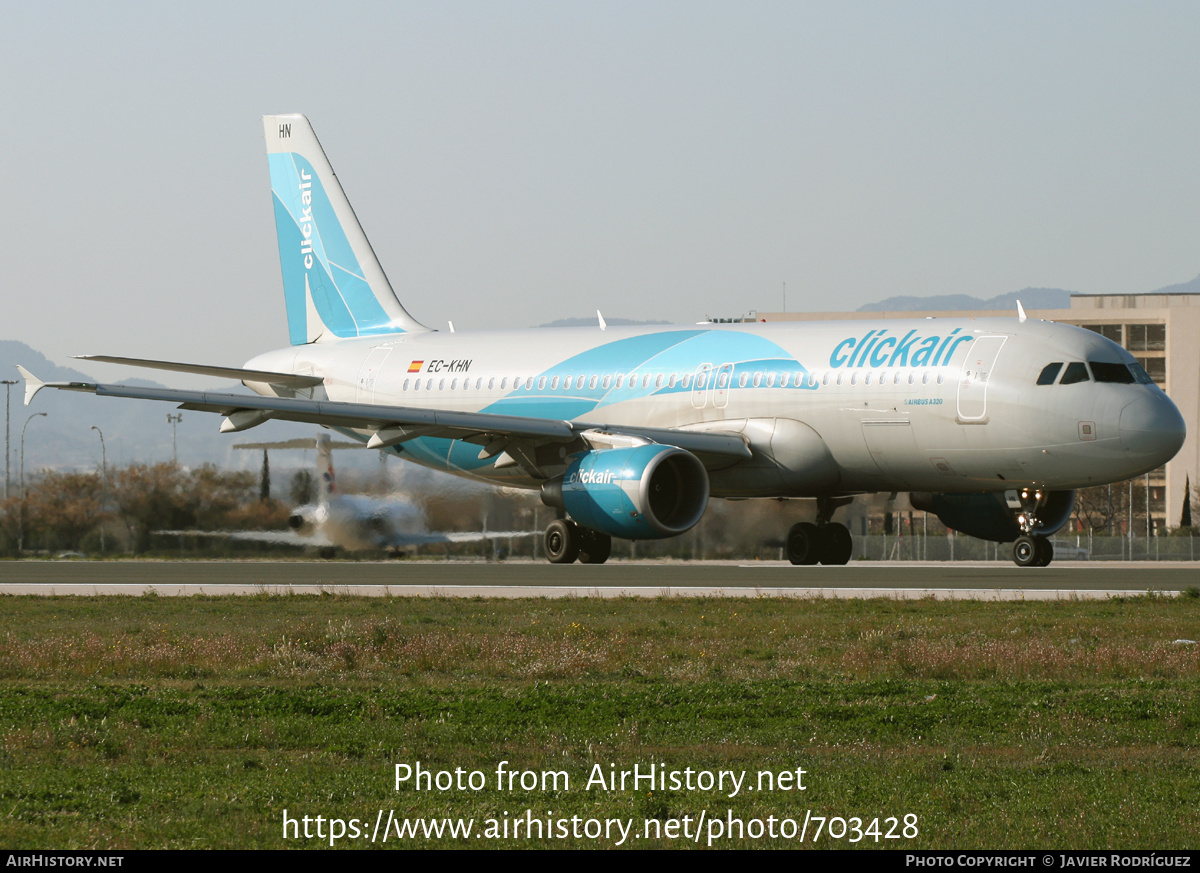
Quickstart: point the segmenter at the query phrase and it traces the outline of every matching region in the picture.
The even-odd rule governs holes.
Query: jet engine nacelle
[[[317,531],[319,524],[311,509],[305,506],[294,509],[288,519],[288,527],[301,537],[311,537]]]
[[[707,506],[709,487],[707,472],[696,456],[675,446],[649,445],[588,451],[574,458],[562,477],[542,486],[542,500],[549,505],[566,510],[577,524],[624,539],[650,539],[670,537],[686,532],[700,520]]]
[[[948,528],[982,539],[998,542],[1012,542],[1022,535],[1016,512],[1009,506],[1003,493],[964,494],[915,492],[910,495],[910,502],[915,509],[934,513]],[[1075,491],[1059,491],[1046,493],[1036,508],[1037,525],[1033,533],[1040,536],[1048,536],[1060,529],[1069,519],[1074,503]]]

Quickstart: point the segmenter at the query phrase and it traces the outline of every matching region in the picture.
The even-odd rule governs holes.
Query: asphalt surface
[[[968,563],[855,562],[843,567],[795,567],[785,562],[650,562],[614,561],[604,565],[557,566],[538,562],[502,562],[392,561],[388,562],[246,561],[30,561],[0,562],[0,594],[81,595],[157,593],[164,596],[333,592],[356,595],[535,597],[586,596],[722,596],[938,598],[1004,600],[1099,598],[1179,591],[1200,586],[1200,564],[1184,562],[1059,562],[1047,568],[1022,568],[999,562]]]

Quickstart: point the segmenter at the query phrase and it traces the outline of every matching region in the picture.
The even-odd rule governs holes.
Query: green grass
[[[919,817],[920,836],[888,847],[1186,848],[1197,845],[1200,780],[1200,647],[1174,641],[1200,637],[1200,619],[1193,598],[1042,603],[726,600],[475,600],[267,596],[251,598],[0,598],[0,844],[9,847],[283,847],[281,814],[374,819],[380,808],[405,816],[500,818],[519,814],[670,819],[684,816],[795,817],[814,815]],[[652,763],[672,769],[806,770],[805,792],[586,791],[589,772]],[[419,761],[427,768],[481,770],[489,780],[483,792],[393,790],[394,766]],[[567,771],[570,790],[497,791],[493,773],[501,760],[514,769]],[[470,845],[608,846],[611,840],[523,838]],[[722,845],[795,845],[795,841],[762,839]],[[419,845],[457,845],[447,837]]]

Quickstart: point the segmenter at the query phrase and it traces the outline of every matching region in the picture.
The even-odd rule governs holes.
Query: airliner
[[[339,448],[362,448],[362,442],[334,442],[324,433],[314,439],[297,439],[280,442],[240,442],[233,447],[267,450],[285,448],[317,448],[317,501],[293,508],[288,517],[288,530],[275,531],[263,530],[219,531],[213,536],[226,536],[241,540],[287,543],[291,546],[313,546],[326,551],[341,548],[353,553],[368,549],[397,551],[406,548],[448,543],[481,542],[529,535],[529,531],[511,530],[493,530],[436,531],[428,529],[424,511],[413,501],[398,495],[385,498],[363,494],[344,494],[338,486],[334,470],[334,449]],[[162,531],[174,534],[196,534],[197,531]]]
[[[156,533],[172,535],[210,537],[314,547],[329,557],[339,549],[350,551],[372,550],[397,552],[406,548],[430,545],[480,542],[529,536],[529,531],[430,531],[422,507],[402,495],[385,498],[342,493],[337,485],[332,454],[335,449],[363,449],[363,442],[334,442],[326,433],[313,438],[301,438],[279,442],[234,444],[234,449],[316,449],[316,501],[292,508],[288,518],[288,530],[236,531],[161,530]]]
[[[44,383],[24,370],[27,405],[42,387],[163,401],[223,416],[221,432],[244,431],[272,418],[318,424],[416,463],[498,485],[536,490],[558,516],[544,531],[545,552],[552,563],[603,563],[614,539],[653,539],[679,536],[700,521],[711,498],[815,498],[816,521],[791,525],[784,541],[793,564],[847,564],[854,548],[850,531],[834,515],[859,494],[910,492],[913,506],[936,514],[950,529],[1008,544],[1018,566],[1046,566],[1054,556],[1049,536],[1069,521],[1076,489],[1128,479],[1162,466],[1181,449],[1186,429],[1178,409],[1128,352],[1095,332],[1017,315],[1011,318],[887,320],[609,327],[599,313],[593,327],[472,332],[435,331],[416,321],[398,301],[306,117],[298,115],[265,116],[264,123],[290,346],[255,357],[240,368],[109,356],[82,356],[94,360],[240,380],[258,396],[88,383]]]

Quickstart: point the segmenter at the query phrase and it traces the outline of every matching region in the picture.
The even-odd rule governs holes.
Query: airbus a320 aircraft
[[[239,379],[259,397],[90,383],[51,383],[51,387],[170,402],[224,416],[221,431],[241,431],[273,418],[324,425],[420,464],[499,484],[534,489],[561,514],[545,531],[546,552],[553,563],[605,561],[613,538],[645,539],[678,536],[699,522],[710,498],[816,498],[816,522],[791,526],[785,541],[793,564],[845,564],[853,553],[850,531],[833,517],[855,494],[904,491],[956,531],[1013,545],[1013,559],[1021,566],[1046,565],[1053,556],[1047,537],[1068,521],[1075,489],[1122,480],[1156,469],[1175,455],[1186,436],[1183,417],[1127,351],[1094,332],[1033,319],[947,319],[607,328],[601,317],[593,328],[445,333],[416,322],[397,299],[306,117],[287,115],[264,118],[290,347],[260,355],[238,368],[95,356],[97,360]],[[44,384],[25,371],[27,403]]]
[[[479,542],[529,536],[529,531],[429,531],[422,508],[411,500],[401,497],[383,498],[342,493],[337,486],[332,455],[333,449],[352,448],[362,450],[362,442],[334,443],[327,434],[316,438],[298,439],[282,442],[237,444],[234,449],[317,449],[316,501],[293,508],[288,519],[288,531],[219,531],[165,530],[157,532],[170,535],[213,537],[314,547],[332,553],[341,548],[349,551],[372,550],[397,550],[424,545]]]

